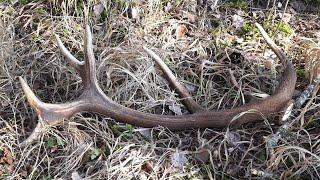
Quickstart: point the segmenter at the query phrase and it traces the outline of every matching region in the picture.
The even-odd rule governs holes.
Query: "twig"
[[[286,137],[285,135],[288,134],[289,129],[290,129],[292,124],[294,123],[296,119],[300,119],[294,117],[298,117],[300,116],[296,113],[292,113],[294,114],[290,116],[291,112],[290,110],[289,115],[285,116],[288,118],[283,118],[284,122],[278,129],[275,134],[271,135],[267,140],[267,146],[272,149],[276,147],[278,142],[281,138]],[[313,94],[315,95],[318,92],[320,84],[320,73],[312,82],[312,83],[308,85],[305,89],[299,96],[295,101],[292,108],[299,109],[305,104],[309,97]]]

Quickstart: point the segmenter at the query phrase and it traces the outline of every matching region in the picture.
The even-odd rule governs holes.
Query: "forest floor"
[[[110,118],[93,113],[80,113],[58,125],[48,127],[38,140],[25,146],[20,145],[30,134],[38,122],[38,117],[27,102],[18,79],[19,75],[24,78],[38,97],[46,103],[63,103],[77,98],[83,90],[80,77],[67,61],[60,51],[55,40],[54,34],[59,35],[65,46],[81,61],[83,56],[84,30],[84,1],[70,0],[25,1],[1,1],[0,8],[0,179],[202,179],[320,179],[320,95],[316,86],[302,107],[292,109],[290,117],[293,121],[277,141],[275,146],[270,147],[268,140],[273,137],[282,125],[272,120],[282,117],[267,118],[263,121],[237,126],[212,129],[193,129],[181,131],[171,131],[164,127],[142,128],[116,122]],[[96,57],[97,75],[99,83],[103,90],[110,98],[124,106],[147,113],[176,115],[189,113],[170,86],[151,57],[143,50],[143,46],[147,46],[158,54],[187,88],[196,102],[208,110],[218,110],[240,106],[246,102],[245,93],[261,97],[271,96],[279,81],[282,68],[277,58],[265,42],[253,23],[258,22],[264,27],[276,44],[280,46],[294,64],[298,77],[295,96],[299,96],[317,74],[314,68],[319,63],[320,53],[320,25],[319,12],[314,11],[300,1],[279,2],[247,3],[250,1],[222,1],[180,0],[175,2],[155,0],[115,1],[95,0],[85,2],[89,10],[89,24],[93,32],[94,53]]]

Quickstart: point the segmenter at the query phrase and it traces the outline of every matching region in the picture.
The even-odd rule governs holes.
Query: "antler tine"
[[[265,40],[269,46],[277,56],[280,60],[283,63],[281,64],[285,64],[287,60],[287,57],[286,56],[280,49],[273,41],[269,36],[264,29],[259,23],[255,23],[255,25],[258,29]]]
[[[182,102],[187,108],[190,112],[194,113],[205,110],[202,107],[194,101],[186,88],[181,84],[173,73],[170,69],[158,55],[150,49],[145,46],[143,46],[143,49],[153,58],[165,75],[166,79],[168,80],[170,84],[177,92],[182,99]]]
[[[61,119],[62,120],[63,119],[58,117],[62,117],[64,111],[62,110],[70,108],[72,103],[60,104],[61,105],[49,104],[45,103],[40,100],[33,92],[29,86],[26,82],[22,77],[19,77],[19,79],[20,83],[30,105],[36,112],[40,117],[41,119],[45,120],[48,124],[52,125],[60,122],[60,120],[57,121],[57,119]]]
[[[95,73],[95,61],[92,46],[92,37],[89,26],[86,24],[85,37],[85,43],[84,48],[85,60],[84,62],[80,61],[73,56],[62,43],[58,35],[55,35],[58,45],[60,49],[65,56],[70,62],[71,66],[75,68],[81,77],[84,82],[85,90],[82,95],[76,100],[68,103],[58,104],[50,104],[42,102],[34,93],[22,77],[18,77],[20,82],[23,90],[31,107],[35,110],[38,115],[39,119],[43,120],[43,122],[39,121],[37,125],[31,134],[21,145],[25,145],[37,139],[44,130],[44,123],[51,125],[57,124],[68,118],[77,112],[85,110],[87,101],[92,96],[88,96],[92,90],[96,90],[101,91],[101,90],[97,84]]]
[[[35,109],[37,114],[38,114],[38,122],[35,128],[32,132],[27,139],[19,145],[24,146],[35,141],[35,140],[39,139],[40,135],[45,131],[46,125],[51,125],[49,126],[55,125],[61,123],[65,119],[69,118],[74,114],[78,112],[84,111],[87,107],[87,101],[82,100],[81,96],[80,99],[68,103],[58,104],[53,104],[45,103],[41,101],[35,96],[28,96],[27,94],[27,98],[32,100],[28,101],[29,102],[37,102],[31,107]],[[21,77],[19,77],[22,84],[25,83],[28,88],[30,89],[29,87]],[[34,93],[30,90],[32,94]],[[38,99],[36,100],[33,99]]]
[[[86,21],[85,26],[85,38],[84,47],[85,65],[85,74],[86,72],[85,78],[87,79],[83,79],[88,86],[93,87],[98,87],[97,85],[96,70],[95,63],[95,59],[93,51],[92,38],[92,34],[89,26]]]
[[[282,93],[283,98],[289,100],[292,98],[292,93],[293,95],[294,88],[289,89],[290,86],[291,88],[292,83],[291,81],[293,81],[295,85],[297,79],[294,67],[292,63],[287,58],[287,57],[284,52],[280,50],[280,49],[273,41],[269,36],[264,29],[259,23],[255,23],[256,26],[260,32],[262,36],[265,40],[269,46],[277,56],[280,60],[281,64],[285,67],[283,74],[284,77],[289,77],[287,78],[292,80],[290,81],[288,80],[282,80],[282,82],[278,87],[276,90],[275,94],[278,93]]]
[[[19,77],[19,80],[22,86],[22,88],[26,96],[28,101],[31,106],[36,112],[40,118],[46,122],[47,123],[51,125],[57,124],[63,120],[63,118],[67,118],[74,114],[79,108],[78,106],[80,106],[85,103],[81,100],[82,99],[76,101],[68,102],[70,103],[54,104],[50,104],[42,102],[39,98],[38,99],[29,86],[22,77]]]
[[[37,111],[37,114],[40,110],[40,107],[42,103],[36,96],[31,89],[24,79],[20,76],[19,75],[19,80],[25,95],[27,98],[27,100],[30,105],[33,109]]]
[[[71,66],[76,69],[76,70],[79,74],[82,77],[80,78],[84,78],[83,69],[84,71],[84,64],[86,64],[82,61],[80,61],[71,54],[66,47],[65,47],[57,34],[55,34],[55,36],[58,46],[62,53],[69,61]]]
[[[79,66],[83,67],[84,63],[83,61],[80,61],[71,54],[67,49],[62,42],[60,38],[56,33],[55,36],[55,37],[58,44],[58,46],[63,54],[63,55],[69,59],[71,64],[74,68],[79,69]]]
[[[75,113],[84,109],[86,105],[85,104],[86,102],[81,99],[69,103],[57,104],[50,104],[42,102],[39,98],[38,99],[29,86],[22,77],[19,77],[19,80],[25,95],[26,95],[28,101],[31,106],[36,112],[38,116],[39,121],[37,125],[31,134],[25,141],[20,144],[23,146],[29,144],[29,143],[34,141],[39,138],[40,134],[43,133],[44,129],[45,128],[43,123],[50,125],[54,125],[59,123],[63,121],[65,118],[69,118],[71,116]]]
[[[20,146],[25,146],[33,142],[38,139],[41,135],[42,134],[44,133],[45,129],[45,127],[43,123],[39,121],[36,126],[34,130],[32,132],[28,137],[28,138],[24,140],[24,141],[20,143]]]
[[[84,37],[85,37],[84,49],[85,61],[80,61],[71,54],[63,44],[58,35],[55,34],[56,39],[58,46],[62,53],[70,62],[71,66],[75,68],[84,82],[84,86],[86,87],[92,85],[96,86],[96,81],[97,83],[96,76],[95,58],[94,56],[92,42],[92,33],[91,33],[89,25],[85,22],[85,33]]]

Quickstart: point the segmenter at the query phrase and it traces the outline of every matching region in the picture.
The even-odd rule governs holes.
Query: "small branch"
[[[286,116],[288,118],[283,118],[284,122],[278,129],[275,134],[271,135],[266,141],[267,141],[267,146],[270,148],[274,148],[276,147],[279,140],[287,135],[289,130],[290,130],[291,126],[297,118],[294,118],[300,116],[296,113],[292,113],[294,114],[290,116],[291,112],[291,109]],[[319,90],[320,82],[320,73],[312,82],[312,83],[308,85],[305,89],[294,102],[293,107],[295,109],[300,109],[306,102],[311,95],[315,95]]]
[[[307,86],[306,88],[299,96],[296,100],[295,104],[295,108],[299,109],[299,108],[303,107],[302,106],[311,95],[312,93],[317,87],[319,85],[320,79],[318,80],[314,79],[312,83]]]

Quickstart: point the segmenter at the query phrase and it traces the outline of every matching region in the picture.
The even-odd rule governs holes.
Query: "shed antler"
[[[234,124],[240,125],[248,122],[252,122],[262,120],[264,116],[268,116],[272,114],[283,110],[291,99],[295,87],[296,79],[295,71],[293,65],[272,41],[260,25],[256,24],[266,41],[276,54],[284,67],[283,77],[278,87],[273,95],[257,102],[252,102],[236,108],[217,111],[205,111],[192,100],[187,90],[177,80],[173,74],[157,55],[155,55],[152,51],[145,47],[146,52],[154,58],[166,76],[171,85],[176,89],[181,98],[183,98],[183,102],[192,114],[172,116],[173,115],[159,115],[140,112],[123,106],[115,102],[105,95],[97,83],[95,61],[92,45],[92,37],[89,26],[86,24],[85,31],[84,57],[85,62],[78,61],[64,46],[58,36],[56,36],[59,47],[64,55],[70,60],[70,64],[75,68],[83,80],[84,86],[84,91],[78,99],[68,103],[58,104],[53,104],[45,103],[38,99],[27,84],[24,79],[20,77],[21,85],[29,103],[37,113],[39,118],[50,125],[56,124],[70,117],[76,113],[86,111],[94,112],[102,114],[121,122],[132,124],[137,126],[146,127],[164,126],[172,130],[178,130],[194,128],[201,128],[224,127]],[[24,143],[25,144],[34,141],[44,129],[43,124],[40,120],[38,124],[33,132]],[[244,112],[253,110],[256,112],[251,112],[243,113]],[[238,116],[241,112],[242,116]]]

